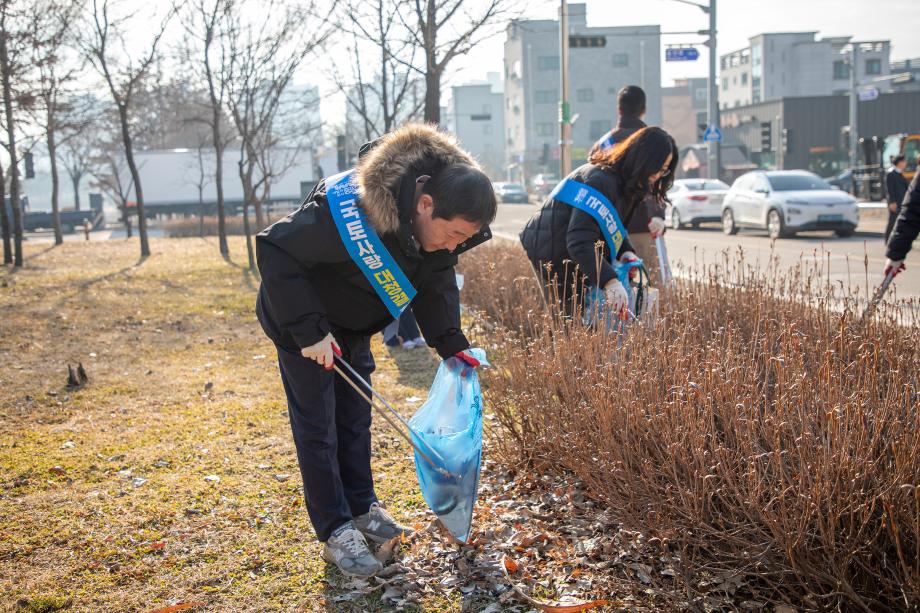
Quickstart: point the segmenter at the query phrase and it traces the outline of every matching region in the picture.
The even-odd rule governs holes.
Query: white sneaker
[[[414,346],[417,348],[425,347],[428,345],[423,337],[419,337],[415,339],[414,340]]]
[[[402,348],[406,350],[410,350],[415,348],[415,344],[413,340],[408,340],[402,343]]]
[[[342,573],[349,576],[365,578],[372,576],[381,570],[384,566],[371,554],[363,534],[357,530],[353,522],[349,521],[335,530],[323,547],[322,556],[325,561],[336,565]]]

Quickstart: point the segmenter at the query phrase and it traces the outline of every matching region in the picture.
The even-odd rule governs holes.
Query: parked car
[[[724,196],[729,191],[729,186],[722,181],[711,179],[677,179],[667,195],[672,204],[667,207],[665,214],[665,221],[673,228],[678,229],[689,225],[695,227],[704,222],[717,222],[721,221],[722,203]]]
[[[736,234],[741,227],[767,229],[771,238],[790,236],[800,231],[831,230],[841,237],[852,236],[859,221],[859,212],[856,200],[848,194],[834,187],[813,173],[806,171],[753,171],[743,175],[736,180],[724,198],[722,208],[722,225],[724,234]]]
[[[555,187],[558,182],[558,180],[555,175],[549,174],[537,174],[532,178],[531,183],[532,190],[534,194],[541,198],[547,196]]]
[[[522,184],[517,183],[498,182],[492,184],[497,198],[500,202],[507,203],[523,203],[525,204],[529,202],[529,196]]]

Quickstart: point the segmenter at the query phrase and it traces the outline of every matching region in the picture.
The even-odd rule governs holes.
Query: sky
[[[820,37],[851,35],[861,40],[891,40],[891,60],[920,58],[920,1],[910,0],[717,0],[718,51],[720,55],[746,47],[750,37],[766,32],[816,31]],[[662,32],[695,31],[708,28],[708,15],[699,9],[673,0],[583,0],[587,5],[588,26],[624,26],[660,24]],[[467,56],[456,59],[450,66],[447,82],[442,84],[443,104],[447,102],[451,86],[485,80],[487,72],[503,72],[504,29],[498,34],[480,43]],[[298,74],[298,81],[318,84],[324,94],[322,113],[326,121],[341,121],[344,105],[341,95],[334,93],[320,63]],[[696,62],[662,62],[662,85],[670,86],[675,78],[708,76],[708,48],[698,44],[699,58]],[[522,19],[556,19],[560,4],[558,0],[521,0],[524,7]],[[662,36],[662,47],[669,43],[701,43],[706,37],[689,35]],[[481,5],[487,0],[469,0],[472,6]]]

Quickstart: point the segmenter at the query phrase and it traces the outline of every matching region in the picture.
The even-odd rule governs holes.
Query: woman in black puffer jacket
[[[597,222],[590,214],[550,196],[542,207],[526,225],[520,236],[523,247],[543,282],[548,299],[558,300],[566,314],[572,314],[574,306],[582,303],[585,285],[604,289],[608,303],[616,310],[626,305],[627,295],[614,270],[610,249]],[[573,171],[566,179],[590,186],[603,194],[614,206],[624,226],[628,226],[635,211],[648,193],[659,203],[666,202],[666,193],[672,185],[678,158],[678,151],[674,139],[658,126],[640,129],[617,147],[594,153],[588,163]],[[615,259],[623,262],[637,259],[627,238],[623,242]]]

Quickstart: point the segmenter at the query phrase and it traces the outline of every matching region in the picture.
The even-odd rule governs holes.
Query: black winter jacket
[[[616,145],[621,143],[641,129],[647,127],[644,122],[636,118],[625,118],[621,117],[615,127],[599,139],[591,148],[588,155],[589,160],[592,155],[601,148],[602,143],[610,137]],[[658,205],[651,196],[643,200],[642,206],[638,206],[632,218],[627,225],[627,230],[631,233],[649,233],[648,224],[653,216],[664,217],[664,209]]]
[[[920,176],[920,172],[916,172],[901,205],[901,209],[889,238],[886,257],[895,261],[903,260],[911,249],[913,242],[920,233],[920,185],[917,180]]]
[[[315,344],[328,334],[369,336],[381,330],[394,319],[345,248],[329,210],[323,181],[318,184],[299,209],[259,233],[256,238],[257,260],[262,280],[256,304],[256,314],[266,334],[278,345],[294,350]],[[452,253],[445,250],[429,253],[417,249],[412,230],[416,177],[425,174],[432,175],[445,166],[456,163],[476,164],[445,135],[420,123],[404,127],[381,138],[360,160],[356,171],[361,194],[361,208],[400,268],[418,292],[411,307],[426,341],[444,358],[470,347],[460,328],[459,296],[454,269],[458,254],[491,238],[487,226]]]
[[[895,203],[899,209],[908,190],[908,182],[902,173],[892,168],[886,174],[886,190],[888,195],[887,199],[889,203]]]
[[[597,223],[592,216],[563,202],[548,198],[541,208],[529,221],[520,235],[521,242],[530,260],[538,268],[550,263],[556,272],[568,270],[567,287],[574,279],[574,266],[566,266],[565,261],[571,261],[578,265],[588,284],[602,287],[616,275],[613,267],[610,263],[609,248]],[[622,199],[618,177],[609,171],[589,163],[582,166],[571,173],[568,178],[589,185],[602,193],[613,203],[622,222],[628,227],[630,219],[641,204],[630,206]],[[600,270],[597,269],[595,246],[599,241],[604,244]],[[623,243],[617,256],[633,249],[627,238]]]

